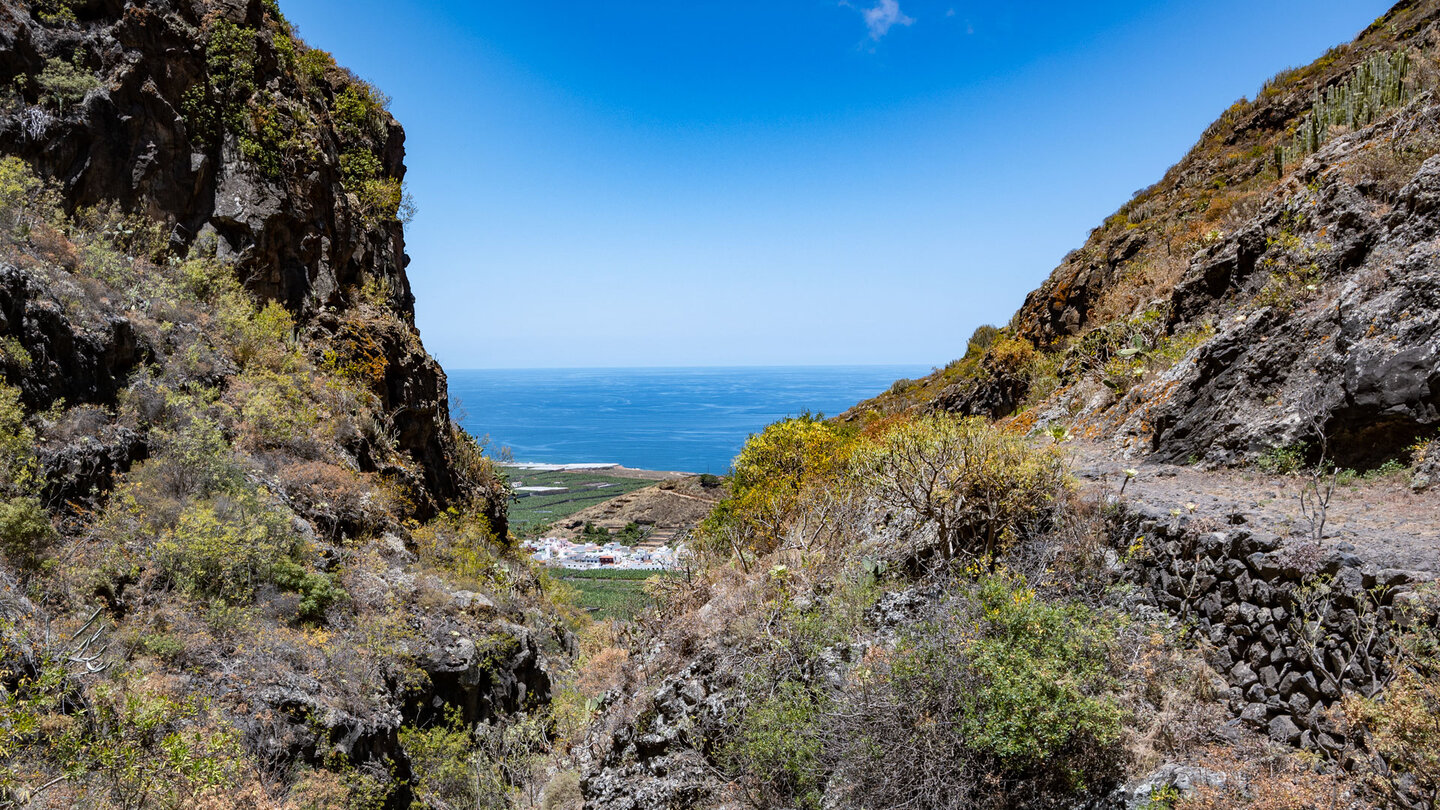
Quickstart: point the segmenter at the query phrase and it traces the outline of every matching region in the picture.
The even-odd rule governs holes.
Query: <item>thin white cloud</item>
[[[875,6],[867,8],[855,7],[862,15],[868,28],[871,39],[878,41],[895,25],[909,26],[915,21],[899,9],[898,0],[878,0]]]

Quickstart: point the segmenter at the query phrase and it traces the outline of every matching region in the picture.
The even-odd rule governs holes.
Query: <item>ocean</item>
[[[454,414],[471,435],[489,438],[493,450],[508,447],[516,462],[561,463],[615,463],[634,468],[724,474],[749,435],[777,420],[807,412],[836,415],[858,402],[887,390],[896,379],[921,376],[931,369],[919,366],[828,366],[810,367],[464,370],[447,370]]]

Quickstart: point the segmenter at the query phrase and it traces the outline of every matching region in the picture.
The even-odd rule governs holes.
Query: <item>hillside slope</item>
[[[445,376],[419,340],[405,268],[404,136],[378,91],[296,38],[273,0],[5,0],[0,3],[0,511],[0,807],[401,807],[434,802],[443,780],[481,744],[467,729],[489,727],[491,751],[522,757],[546,742],[543,725],[522,719],[551,702],[552,674],[574,649],[542,577],[507,543],[505,478],[449,417]],[[505,801],[513,790],[498,753],[471,782],[476,801]]]
[[[1269,81],[1256,100],[1236,102],[1167,175],[1095,230],[1003,328],[981,327],[960,360],[828,420],[787,419],[752,437],[736,461],[729,495],[695,532],[696,570],[655,590],[659,602],[573,758],[588,807],[658,810],[671,807],[1213,810],[1335,807],[1433,809],[1440,793],[1434,716],[1440,701],[1437,482],[1440,478],[1440,209],[1440,2],[1404,0],[1349,44]]]
[[[1063,425],[1077,435],[1114,442],[1120,449],[1166,459],[1232,465],[1300,447],[1312,461],[1323,451],[1346,466],[1373,467],[1393,458],[1408,462],[1409,449],[1440,428],[1440,321],[1437,317],[1436,195],[1440,177],[1436,45],[1440,5],[1407,0],[1376,21],[1352,43],[1333,49],[1313,64],[1275,76],[1253,101],[1240,100],[1209,128],[1186,157],[1104,223],[1031,294],[1006,328],[979,330],[964,358],[921,380],[899,382],[892,391],[849,412],[849,420],[917,409],[1014,418],[1019,429]]]

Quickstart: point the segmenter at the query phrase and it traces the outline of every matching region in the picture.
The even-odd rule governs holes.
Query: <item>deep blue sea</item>
[[[450,392],[462,425],[475,437],[489,436],[493,448],[509,447],[516,461],[552,463],[607,462],[642,469],[724,473],[750,434],[779,419],[807,411],[834,416],[863,399],[882,393],[898,378],[920,376],[931,369],[918,366],[835,366],[807,367],[478,370],[448,370]]]

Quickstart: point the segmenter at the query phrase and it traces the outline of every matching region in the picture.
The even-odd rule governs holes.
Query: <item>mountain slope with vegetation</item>
[[[403,133],[379,92],[300,40],[272,0],[42,0],[0,3],[0,470],[0,807],[443,807],[457,789],[492,805],[515,793],[515,770],[548,744],[548,725],[539,719],[576,644],[552,598],[553,585],[511,548],[507,528],[508,485],[478,445],[450,420],[444,374],[419,341],[404,265]]]
[[[1433,719],[1440,704],[1440,607],[1434,483],[1440,408],[1436,179],[1440,177],[1440,3],[1404,0],[1350,43],[1268,81],[1257,98],[1232,105],[1183,160],[1090,235],[1004,327],[977,330],[963,358],[921,380],[906,380],[833,421],[786,420],[751,438],[734,465],[730,493],[695,534],[696,569],[652,588],[659,605],[627,652],[630,666],[612,676],[603,711],[570,751],[588,807],[925,808],[1434,808],[1440,795]]]
[[[1137,194],[1061,264],[1003,328],[978,329],[964,357],[924,379],[897,383],[888,394],[854,408],[846,418],[864,420],[899,412],[939,410],[1014,419],[1016,429],[1068,428],[1076,435],[1105,440],[1125,452],[1224,465],[1250,463],[1275,452],[1297,452],[1310,462],[1326,456],[1362,470],[1393,460],[1404,462],[1440,429],[1440,323],[1435,317],[1434,198],[1440,148],[1435,3],[1401,2],[1349,44],[1335,48],[1311,65],[1284,72],[1267,82],[1255,99],[1236,101],[1159,183]]]
[[[979,329],[961,361],[833,419],[788,418],[751,437],[709,513],[685,540],[695,555],[684,570],[644,581],[649,607],[631,622],[591,621],[574,609],[574,589],[541,573],[512,547],[504,476],[449,417],[444,376],[418,339],[405,268],[403,135],[377,91],[298,39],[272,0],[0,0],[0,636],[0,807],[861,808],[1435,808],[1439,794],[1440,610],[1434,512],[1436,467],[1440,101],[1436,101],[1440,0],[1405,0],[1359,37],[1229,109],[1182,162],[1090,236],[1004,329]]]

